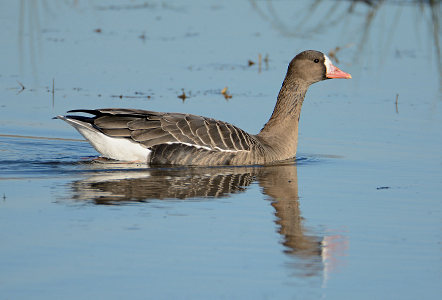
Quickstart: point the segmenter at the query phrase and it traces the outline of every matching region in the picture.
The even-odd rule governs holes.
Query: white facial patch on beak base
[[[329,73],[335,68],[330,59],[324,54],[324,64],[326,68],[326,72],[327,74]]]
[[[349,79],[353,77],[348,73],[344,72],[337,67],[333,65],[330,59],[324,54],[324,64],[326,68],[326,78],[332,79],[333,78],[338,78]]]

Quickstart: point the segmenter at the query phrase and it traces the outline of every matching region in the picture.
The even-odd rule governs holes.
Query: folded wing
[[[95,115],[92,117],[88,117],[73,115],[68,115],[67,118],[71,118],[90,123],[94,127],[108,136],[118,138],[127,138],[139,143],[147,148],[151,148],[160,145],[180,144],[185,146],[208,151],[223,152],[229,152],[250,151],[254,144],[256,144],[255,138],[244,131],[228,123],[209,118],[189,114],[173,113],[165,113],[142,110],[128,109],[99,109],[97,110],[73,110],[68,112],[85,113]]]

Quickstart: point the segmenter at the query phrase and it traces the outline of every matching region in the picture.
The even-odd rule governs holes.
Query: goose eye
[[[317,63],[319,62],[319,59],[314,59],[314,62]]]

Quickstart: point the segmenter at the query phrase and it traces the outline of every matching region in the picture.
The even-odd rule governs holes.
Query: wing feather
[[[226,147],[226,149],[237,150],[232,142],[231,137],[231,131],[226,124],[227,123],[221,122],[217,122],[217,126],[219,131],[220,137],[223,143]]]
[[[130,138],[131,136],[131,132],[129,129],[125,128],[110,128],[112,129],[104,128],[99,129],[105,134],[109,136],[116,137],[125,137]]]
[[[212,146],[213,144],[208,131],[207,127],[206,127],[204,122],[203,121],[203,126],[195,130],[195,136],[197,136],[201,141],[203,145]]]
[[[191,146],[208,151],[226,151],[230,152],[245,151],[250,151],[252,146],[257,143],[252,136],[240,129],[230,124],[213,119],[189,114],[173,113],[165,113],[133,109],[102,109],[98,110],[75,110],[71,112],[89,113],[95,116],[89,118],[77,116],[78,119],[84,119],[105,134],[114,137],[123,137],[130,138],[148,148],[158,145],[169,144],[182,144],[188,147]]]
[[[98,127],[102,129],[128,128],[128,123],[131,121],[137,120],[137,118],[135,117],[115,116],[101,116],[103,117],[99,117],[94,120],[94,124]]]
[[[128,129],[132,130],[149,129],[156,128],[160,128],[161,126],[161,121],[159,120],[153,120],[145,118],[139,118],[141,119],[136,119],[127,123],[127,125]]]
[[[170,140],[170,133],[166,131],[161,128],[153,128],[149,129],[145,129],[132,131],[132,132],[131,136],[133,140],[139,142],[143,142],[162,137],[168,137]]]
[[[241,141],[240,134],[235,126],[230,125],[231,130],[232,132],[231,136],[232,142],[235,146],[236,149],[241,150],[249,150],[249,147],[246,148]]]
[[[165,144],[169,144],[171,143],[170,140],[171,140],[170,135],[164,135],[166,136],[161,136],[143,141],[141,142],[145,147],[150,148],[157,145]]]

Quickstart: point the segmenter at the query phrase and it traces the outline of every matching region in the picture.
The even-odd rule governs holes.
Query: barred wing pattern
[[[189,114],[175,113],[165,113],[131,109],[100,109],[98,110],[73,110],[68,113],[77,112],[93,114],[92,118],[68,115],[67,117],[90,123],[98,130],[110,137],[128,138],[143,145],[151,150],[150,164],[192,164],[196,165],[205,164],[231,164],[233,158],[239,155],[245,157],[254,148],[260,147],[255,137],[228,123],[209,118]]]

